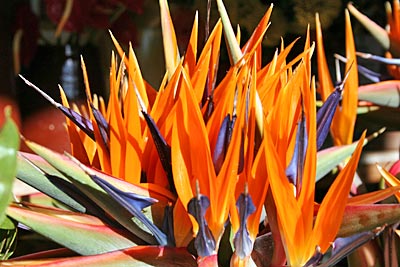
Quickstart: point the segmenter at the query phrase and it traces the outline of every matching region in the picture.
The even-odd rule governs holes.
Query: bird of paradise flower
[[[116,55],[112,55],[110,73],[110,96],[107,106],[102,99],[91,95],[83,60],[87,100],[87,106],[71,108],[61,89],[62,104],[55,103],[69,118],[67,122],[73,154],[79,161],[137,186],[162,199],[162,205],[154,208],[152,214],[156,226],[146,224],[160,245],[188,246],[194,236],[199,266],[217,266],[217,255],[227,224],[231,223],[235,250],[231,262],[231,266],[246,266],[252,262],[250,255],[255,241],[264,204],[268,212],[271,199],[278,217],[268,219],[271,229],[279,229],[274,234],[277,248],[281,244],[285,251],[284,261],[293,266],[305,266],[316,252],[325,253],[337,235],[347,202],[347,197],[364,141],[364,133],[352,157],[336,179],[320,206],[314,204],[317,150],[332,116],[320,120],[316,112],[315,85],[310,62],[314,50],[308,32],[303,52],[288,63],[287,56],[295,42],[285,47],[283,43],[269,64],[261,67],[261,42],[268,27],[272,4],[267,11],[248,42],[240,49],[240,33],[235,36],[222,1],[216,1],[222,18],[216,24],[199,56],[197,54],[198,20],[196,15],[186,55],[180,58],[173,26],[166,1],[160,0],[166,66],[167,72],[158,90],[151,88],[143,79],[134,51],[130,46],[127,57],[116,40],[112,37],[122,61],[118,67]],[[224,32],[232,65],[223,80],[216,86],[216,78],[222,31]],[[325,97],[328,107],[321,110],[333,114],[340,95],[331,93]],[[116,199],[125,193],[116,190],[97,177],[94,181]],[[339,142],[349,143],[347,137]],[[291,172],[292,161],[296,170]],[[157,228],[164,225],[162,232]]]

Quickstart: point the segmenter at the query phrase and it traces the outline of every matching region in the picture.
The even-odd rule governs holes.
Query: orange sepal
[[[319,83],[318,92],[321,96],[322,100],[325,101],[334,89],[329,70],[325,54],[324,46],[323,42],[322,29],[318,13],[316,13],[316,39],[317,51],[318,73],[318,77]]]
[[[251,36],[244,46],[243,45],[242,51],[243,55],[252,55],[257,49],[257,69],[259,69],[261,65],[261,43],[270,23],[270,18],[272,11],[273,7],[272,3],[256,27]]]
[[[174,73],[180,61],[179,49],[178,48],[175,31],[171,17],[167,1],[165,0],[160,0],[159,2],[161,18],[161,24],[163,40],[164,52],[165,61],[166,67],[168,74],[168,78],[170,79]]]
[[[68,118],[66,118],[67,129],[70,140],[71,149],[71,153],[82,162],[86,164],[90,164],[90,160],[89,160],[87,152],[87,148],[84,145],[84,140],[85,138],[89,138],[86,134],[82,133],[72,121]],[[66,96],[65,93],[61,87],[59,88],[60,92],[60,96],[62,101],[63,106],[64,106],[68,108],[70,107]],[[92,141],[91,139],[92,143],[94,143],[93,139]]]
[[[217,67],[218,66],[217,62],[220,51],[220,47],[222,31],[222,25],[219,21],[216,25],[210,35],[201,53],[198,61],[193,72],[190,76],[194,91],[195,91],[196,99],[200,104],[205,90],[209,90],[206,94],[210,94],[214,84],[215,83]]]
[[[359,195],[353,197],[348,199],[348,205],[354,206],[355,205],[362,205],[373,204],[386,199],[396,194],[400,196],[399,191],[400,193],[400,183],[399,181],[399,185],[392,186],[384,189],[367,193]]]
[[[352,156],[347,164],[339,174],[331,186],[328,192],[321,203],[315,222],[312,239],[314,244],[319,245],[322,253],[325,253],[335,238],[341,224],[349,193],[357,166],[361,154],[366,132],[364,131]]]
[[[303,263],[303,257],[305,246],[305,239],[304,232],[305,226],[302,217],[301,208],[298,204],[293,193],[294,189],[292,185],[289,183],[284,171],[285,167],[281,164],[272,141],[269,131],[265,131],[266,136],[264,137],[266,157],[266,164],[268,173],[268,177],[274,177],[269,179],[270,186],[277,211],[280,232],[286,251],[288,259],[291,265],[294,265]]]
[[[197,58],[197,52],[198,32],[198,12],[196,12],[195,17],[192,28],[192,30],[189,41],[186,51],[183,65],[185,68],[190,77],[192,77],[194,69],[195,69]]]
[[[357,114],[358,94],[358,74],[356,53],[354,39],[351,25],[349,12],[346,10],[345,14],[346,24],[346,55],[347,61],[346,66],[346,70],[349,74],[344,86],[341,108],[336,110],[336,112],[332,121],[331,129],[335,145],[344,145],[352,143],[353,139],[353,130],[355,123]]]
[[[122,63],[117,72],[116,58],[113,54],[111,61],[110,76],[110,93],[108,106],[107,110],[109,118],[110,136],[109,147],[111,166],[111,171],[112,175],[125,179],[125,167],[126,145],[126,130],[122,116],[121,111],[121,106],[119,102],[120,84],[122,72]]]
[[[389,186],[393,187],[397,187],[400,186],[400,180],[379,165],[377,165],[378,170],[384,179],[385,179],[385,183]],[[395,193],[395,195],[398,201],[400,202],[400,191],[399,191]]]
[[[142,167],[141,165],[142,157],[144,146],[142,132],[142,121],[138,104],[138,100],[136,96],[135,90],[132,83],[128,83],[128,89],[125,97],[124,106],[125,109],[123,118],[126,131],[126,145],[125,168],[125,172],[124,176],[126,180],[134,184],[140,183],[140,179]]]

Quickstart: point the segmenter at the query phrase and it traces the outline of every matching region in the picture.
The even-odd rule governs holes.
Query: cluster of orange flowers
[[[337,235],[348,199],[349,192],[364,140],[363,134],[352,157],[341,171],[320,206],[314,202],[317,161],[317,129],[316,90],[325,102],[335,90],[330,77],[324,54],[321,26],[317,15],[317,46],[319,85],[317,89],[311,69],[311,60],[315,47],[307,33],[303,52],[288,63],[287,58],[295,42],[286,46],[282,44],[268,64],[261,66],[261,43],[267,30],[272,9],[271,5],[248,41],[240,48],[240,32],[235,37],[221,0],[217,1],[221,15],[202,50],[198,52],[198,18],[195,18],[189,43],[185,55],[180,57],[173,26],[166,1],[160,1],[163,35],[167,73],[157,91],[143,79],[134,51],[130,48],[127,57],[117,42],[113,39],[122,61],[118,66],[117,56],[112,56],[110,72],[110,95],[107,106],[101,98],[91,96],[90,87],[86,78],[87,107],[72,107],[91,121],[93,136],[89,136],[71,121],[67,121],[73,155],[83,163],[143,188],[152,196],[156,195],[162,207],[172,207],[172,238],[177,247],[187,246],[194,236],[200,265],[215,266],[219,245],[228,220],[233,228],[235,249],[232,264],[238,267],[249,262],[253,244],[258,234],[263,208],[276,212],[277,218],[264,218],[270,225],[277,250],[282,245],[287,256],[280,259],[280,265],[286,262],[292,266],[304,266],[317,251],[325,253]],[[343,89],[342,102],[333,119],[331,130],[335,145],[352,144],[357,107],[358,73],[354,41],[349,15],[346,11],[346,69],[348,77]],[[222,33],[227,41],[232,66],[219,84],[216,80]],[[156,225],[161,225],[164,209],[153,210],[153,219]],[[296,164],[293,180],[289,182],[287,170],[293,160]],[[69,107],[66,97],[62,93],[63,105]],[[299,160],[293,156],[301,149]]]

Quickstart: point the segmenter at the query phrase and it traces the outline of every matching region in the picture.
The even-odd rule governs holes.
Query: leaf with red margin
[[[320,180],[325,175],[327,174],[338,165],[350,156],[354,151],[357,145],[357,142],[353,142],[352,144],[331,147],[318,151],[317,156],[317,166],[316,181]],[[384,132],[385,128],[383,128],[373,133],[367,137],[364,141],[364,146],[372,140]]]
[[[92,256],[82,256],[66,258],[50,259],[39,260],[7,261],[7,266],[31,266],[54,267],[74,267],[78,266],[95,267],[118,266],[124,266],[147,267],[155,266],[160,267],[173,267],[177,266],[186,267],[193,267],[197,266],[196,261],[192,255],[188,253],[186,249],[180,248],[161,247],[153,246],[140,246]]]
[[[81,191],[98,205],[112,217],[127,229],[143,240],[150,244],[154,244],[156,240],[131,220],[131,217],[127,211],[121,208],[120,204],[118,203],[95,183],[84,170],[81,169],[77,164],[67,160],[63,156],[48,149],[33,142],[25,141],[29,148],[42,157],[54,167],[66,176],[70,182],[71,182]]]
[[[120,249],[131,247],[136,245],[132,235],[127,230],[112,228],[106,225],[99,219],[89,215],[48,207],[24,203],[23,206],[15,204],[11,204],[7,210],[7,215],[30,228],[34,231],[82,255],[89,255],[103,253]]]
[[[380,106],[385,106],[393,108],[398,108],[400,105],[400,95],[399,97],[400,89],[400,81],[396,80],[386,81],[365,85],[360,86],[358,91],[359,99],[373,103]]]

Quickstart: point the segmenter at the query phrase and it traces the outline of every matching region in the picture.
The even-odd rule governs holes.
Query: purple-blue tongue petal
[[[226,153],[228,149],[232,136],[232,132],[236,121],[236,117],[235,115],[231,117],[229,113],[224,119],[222,123],[219,131],[217,140],[213,155],[213,161],[216,174],[218,175],[219,172],[222,166],[225,159]],[[240,171],[241,165],[240,167],[239,165],[239,173]]]
[[[301,187],[304,164],[304,161],[306,153],[308,142],[306,124],[304,113],[302,113],[302,116],[297,126],[296,141],[294,150],[292,158],[286,170],[286,175],[291,183],[296,186],[298,193]]]
[[[206,107],[206,111],[205,111],[203,116],[205,124],[206,123],[207,123],[210,117],[214,110],[214,104],[213,97],[211,94],[207,99],[206,104],[205,102]]]
[[[357,66],[358,72],[366,78],[373,82],[379,82],[386,79],[389,79],[389,76],[371,70],[364,66],[358,64]],[[342,62],[346,63],[347,62],[347,58],[341,55],[337,54],[335,54],[335,58]],[[361,53],[357,52],[359,55],[364,53]],[[366,55],[370,55],[368,54],[363,54]]]
[[[368,60],[375,61],[385,64],[389,65],[393,65],[400,66],[400,59],[398,58],[388,58],[381,56],[375,55],[368,53],[356,52],[357,56],[361,57]]]
[[[35,90],[45,98],[51,104],[57,108],[64,113],[64,115],[68,117],[70,119],[83,131],[92,139],[94,140],[95,138],[93,127],[93,126],[90,120],[84,117],[78,113],[71,109],[66,107],[61,104],[57,102],[42,90],[38,87],[29,81],[21,75],[18,76],[29,86]]]
[[[198,194],[188,202],[188,212],[195,217],[196,221],[198,222],[199,228],[198,232],[195,239],[194,244],[198,254],[198,256],[203,257],[209,256],[215,253],[216,246],[214,238],[208,226],[204,216],[207,208],[209,207],[210,203],[209,199],[205,195]]]
[[[256,211],[256,209],[250,196],[245,192],[240,195],[236,203],[239,212],[240,222],[240,226],[238,231],[235,235],[234,239],[235,253],[242,259],[250,255],[253,249],[253,242],[250,237],[247,228],[247,219],[250,215]]]
[[[317,112],[317,151],[321,148],[329,132],[331,123],[337,107],[341,98],[341,94],[343,89],[343,83],[338,86],[335,89],[329,96],[326,100],[322,106]]]
[[[108,123],[100,111],[96,109],[92,103],[90,104],[93,115],[97,123],[102,140],[104,144],[108,151],[109,151],[109,142],[110,132],[110,128]]]
[[[342,81],[336,86],[334,91],[330,94],[322,106],[317,112],[317,151],[321,148],[329,132],[330,126],[337,107],[341,99],[343,88],[344,90],[344,85],[346,81],[349,76],[351,68],[353,67],[353,63],[351,63],[350,67],[346,73]]]
[[[93,126],[90,120],[84,117],[78,113],[71,109],[61,105],[57,107],[57,108],[63,112],[63,114],[67,117],[93,140],[95,140],[94,129],[93,131]]]
[[[170,190],[174,193],[176,193],[176,189],[175,188],[172,174],[171,155],[171,149],[165,139],[162,135],[153,119],[152,119],[150,115],[143,111],[142,112],[142,113],[150,130],[157,151],[163,168],[166,173],[168,181],[170,186]]]
[[[230,120],[230,115],[228,114],[224,119],[222,123],[219,131],[218,136],[213,155],[213,161],[216,174],[218,174],[223,164],[225,157],[226,150],[225,147],[226,136],[227,130],[229,126]]]
[[[361,65],[358,65],[358,72],[364,76],[366,78],[375,83],[379,82],[385,79],[385,76],[382,74],[371,70]]]

